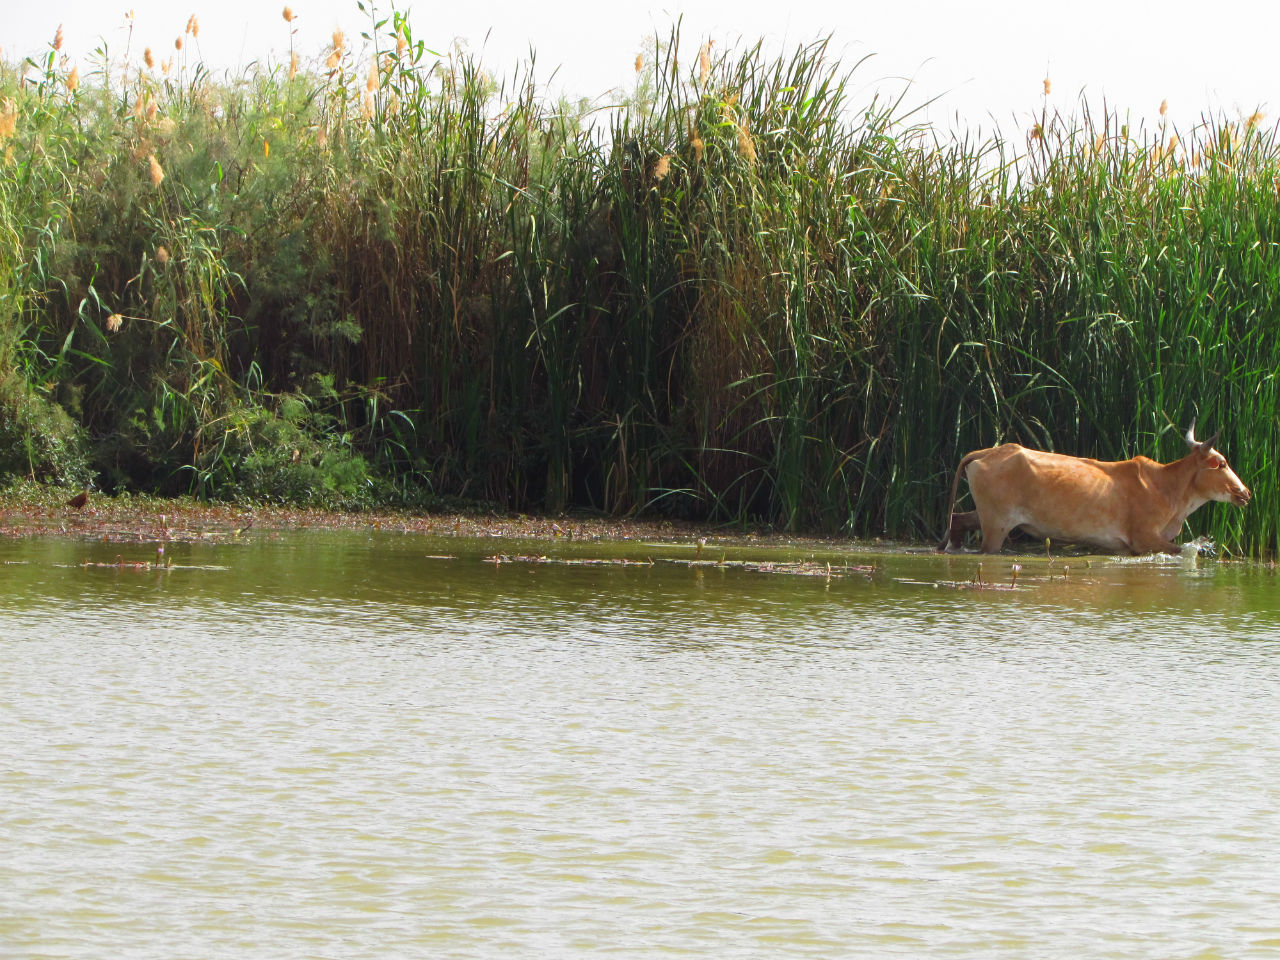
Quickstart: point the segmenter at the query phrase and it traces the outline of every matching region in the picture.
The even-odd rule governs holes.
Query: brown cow
[[[1181,548],[1173,541],[1189,515],[1210,499],[1247,506],[1252,495],[1212,445],[1218,436],[1202,442],[1194,440],[1194,423],[1187,433],[1188,455],[1164,465],[1144,457],[1108,462],[1034,450],[1012,443],[970,452],[958,465],[952,488],[948,531],[937,549],[959,548],[967,531],[981,529],[983,553],[998,553],[1011,532],[1018,528],[1033,536],[1088,544],[1110,552],[1137,554],[1156,552],[1179,553]],[[976,511],[953,513],[961,474],[967,476]]]

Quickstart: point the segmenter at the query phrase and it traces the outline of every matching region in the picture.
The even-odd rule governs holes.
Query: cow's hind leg
[[[946,534],[938,546],[938,552],[959,549],[963,544],[965,536],[968,532],[980,530],[981,524],[977,510],[960,513],[953,513],[950,519],[950,523]]]

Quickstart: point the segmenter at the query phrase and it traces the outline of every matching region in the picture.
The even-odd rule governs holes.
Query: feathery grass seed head
[[[56,51],[61,50],[64,40],[63,29],[63,25],[59,24],[52,42],[52,48]]]
[[[750,163],[756,162],[757,154],[754,139],[750,133],[748,120],[744,117],[742,121],[738,124],[737,131],[738,147],[740,155]]]
[[[13,99],[6,97],[0,103],[0,142],[13,136],[16,131],[16,125],[18,114],[18,107]]]
[[[80,84],[80,75],[79,75],[78,66],[73,68],[67,78],[67,85],[68,91],[75,91]]]
[[[295,18],[296,16],[290,5],[286,5],[283,9],[282,14],[283,18],[287,23],[291,23]]]
[[[1043,81],[1043,94],[1048,97],[1051,93],[1051,80],[1047,75]]]
[[[120,313],[113,313],[107,318],[105,326],[108,332],[117,332],[121,326],[123,318]]]
[[[148,69],[154,69],[155,65],[155,61],[154,56],[150,47],[146,47],[144,51],[144,61]]]
[[[154,154],[148,154],[148,160],[150,177],[154,187],[159,188],[164,179],[165,174],[160,164]]]

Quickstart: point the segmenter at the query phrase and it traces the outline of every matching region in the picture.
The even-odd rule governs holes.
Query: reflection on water
[[[785,576],[663,562],[628,568],[484,562],[493,545],[387,535],[293,534],[230,545],[170,545],[168,571],[79,566],[129,551],[71,541],[3,542],[0,732],[8,746],[0,773],[0,955],[78,957],[652,956],[1271,957],[1280,946],[1279,881],[1270,847],[1280,831],[1280,739],[1274,721],[1280,653],[1275,573],[1261,567],[1140,563],[1024,560],[1017,590],[971,589],[970,584],[1009,582],[1012,560],[882,555],[871,578]],[[600,556],[602,547],[560,545],[560,557]]]

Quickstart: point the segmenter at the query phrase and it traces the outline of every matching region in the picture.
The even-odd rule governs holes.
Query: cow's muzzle
[[[1247,506],[1250,502],[1252,498],[1252,493],[1248,488],[1242,487],[1237,491],[1233,492],[1232,497],[1232,502],[1241,507]]]

